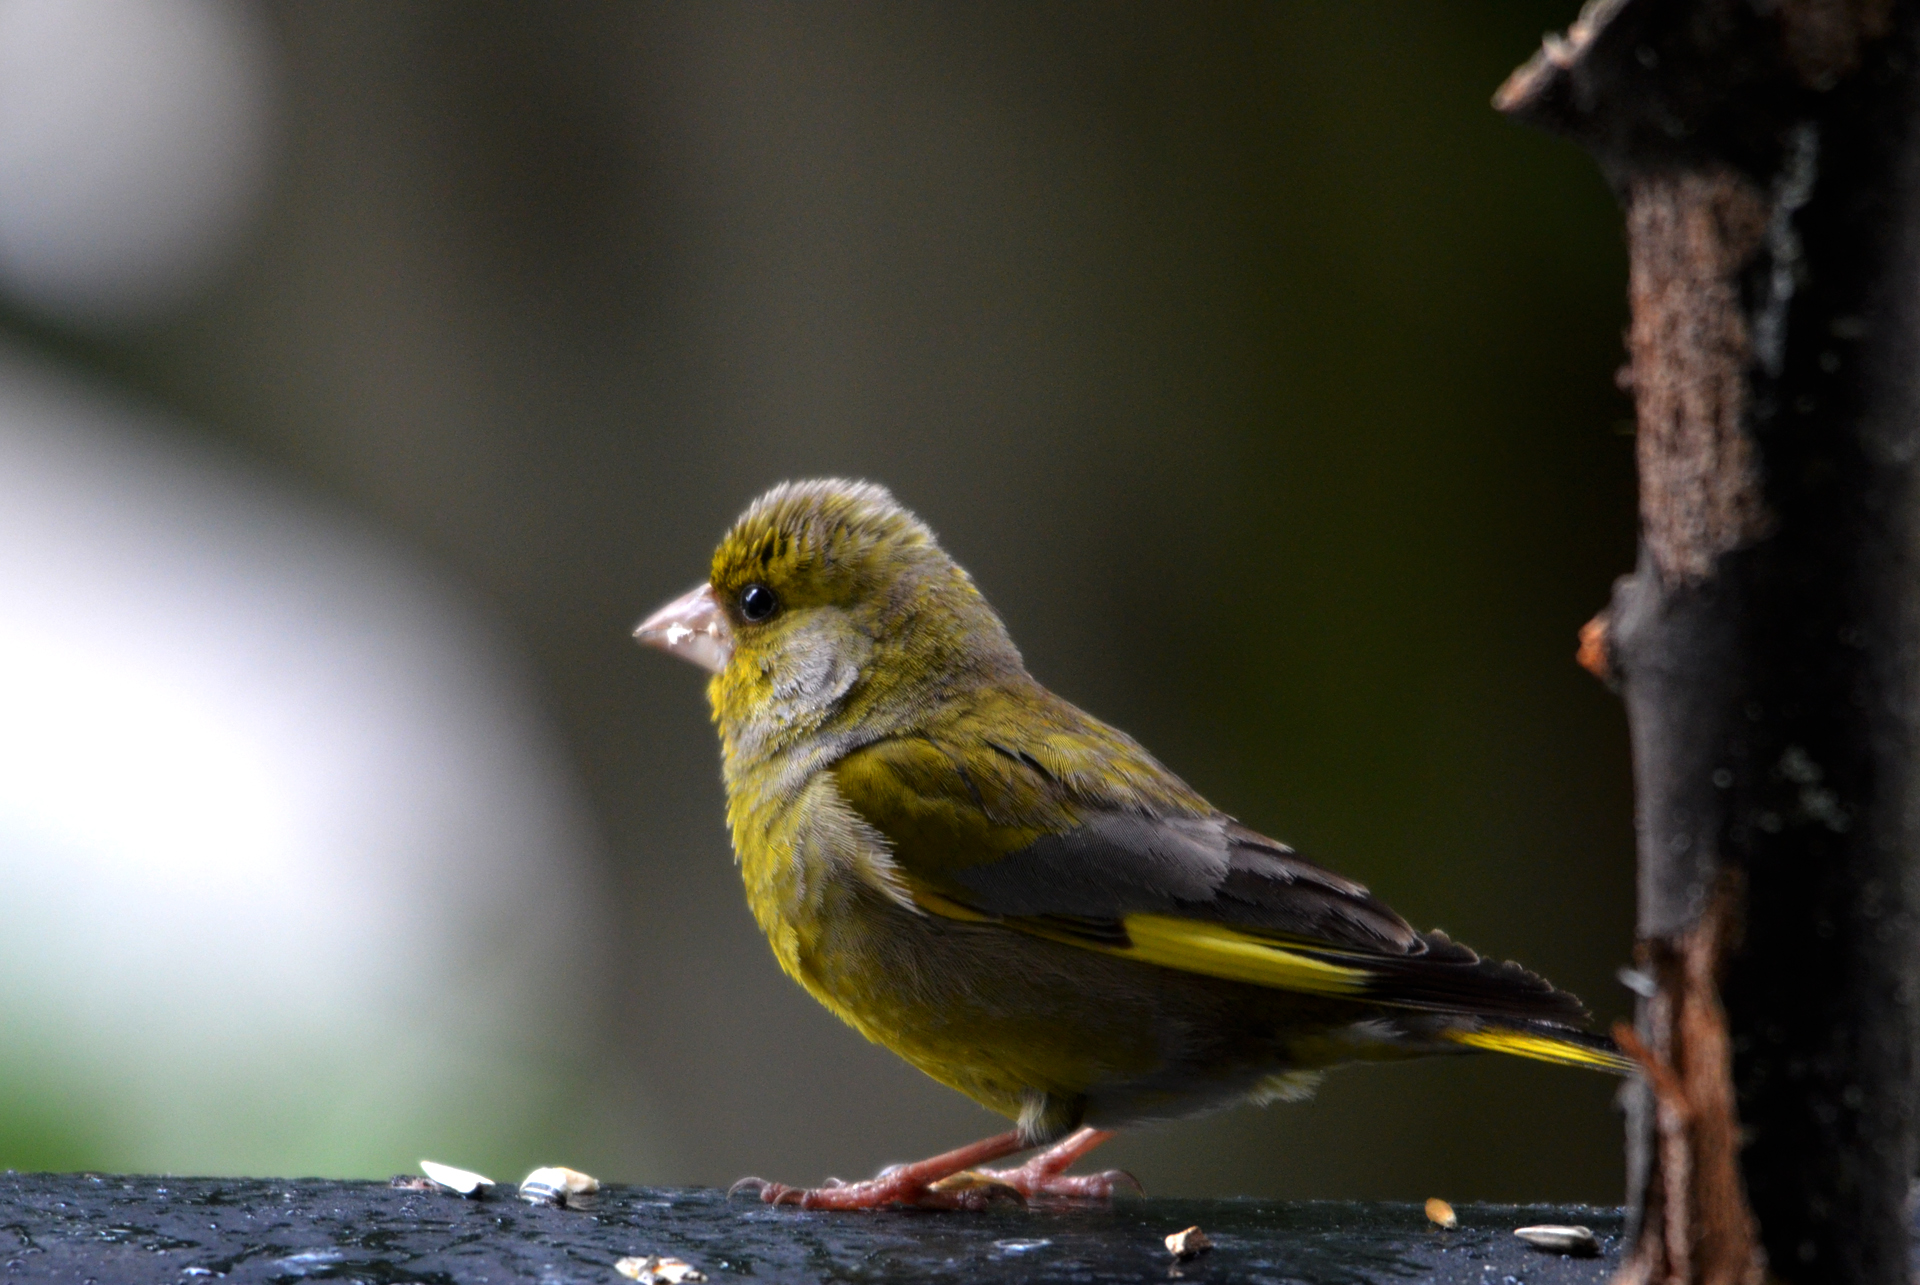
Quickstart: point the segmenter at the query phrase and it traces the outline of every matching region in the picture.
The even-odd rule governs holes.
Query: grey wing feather
[[[1586,1014],[1579,1000],[1517,964],[1488,961],[1438,931],[1422,935],[1362,885],[1306,861],[1287,847],[1222,816],[1171,816],[1108,812],[1063,835],[1049,835],[996,861],[951,872],[977,909],[1000,916],[1046,918],[1057,927],[1102,943],[1125,943],[1121,920],[1129,914],[1154,913],[1204,921],[1323,948],[1336,958],[1362,957],[1374,977],[1368,996],[1382,1003],[1555,1023],[1579,1022]]]
[[[1073,832],[1048,836],[997,861],[957,871],[951,876],[975,895],[978,908],[996,914],[1116,921],[1130,913],[1159,913],[1219,922],[1244,930],[1312,940],[1373,953],[1404,954],[1421,950],[1421,937],[1363,886],[1303,860],[1286,847],[1223,816],[1156,816],[1113,812],[1097,814]]]

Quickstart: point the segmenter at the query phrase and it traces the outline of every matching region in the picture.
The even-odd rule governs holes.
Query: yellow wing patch
[[[1483,1028],[1478,1030],[1452,1030],[1444,1033],[1443,1038],[1464,1046],[1546,1062],[1583,1067],[1625,1074],[1636,1069],[1631,1060],[1620,1054],[1538,1034],[1498,1028]]]
[[[1217,924],[1149,914],[1125,915],[1123,925],[1132,947],[1108,947],[1108,952],[1190,972],[1290,991],[1333,996],[1356,996],[1366,992],[1371,975],[1367,969],[1336,964]]]
[[[1121,922],[1128,944],[1105,942],[1069,931],[1044,917],[996,916],[981,913],[911,880],[912,898],[920,910],[947,918],[972,922],[999,922],[1023,932],[1102,953],[1209,976],[1295,992],[1344,997],[1364,995],[1372,975],[1366,968],[1333,963],[1272,940],[1244,934],[1222,925],[1153,914],[1126,914]]]

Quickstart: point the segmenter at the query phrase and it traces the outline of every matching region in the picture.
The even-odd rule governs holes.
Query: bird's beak
[[[727,620],[709,585],[703,584],[655,611],[635,629],[634,635],[638,641],[693,663],[716,674],[724,669],[730,656],[733,640]]]

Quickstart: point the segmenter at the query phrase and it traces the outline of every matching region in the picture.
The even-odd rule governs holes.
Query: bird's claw
[[[754,1176],[748,1176],[738,1180],[727,1189],[728,1200],[745,1192],[766,1204],[800,1203],[806,1190]]]

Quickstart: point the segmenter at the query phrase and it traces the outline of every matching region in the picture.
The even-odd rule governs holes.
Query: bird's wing
[[[1487,961],[1440,933],[1419,934],[1365,887],[1304,860],[1288,848],[1216,812],[1187,806],[1112,805],[1047,765],[1043,755],[916,737],[886,740],[849,754],[835,769],[836,783],[849,805],[889,840],[893,860],[922,910],[948,917],[992,921],[1023,932],[1153,964],[1281,989],[1478,1017],[1569,1025],[1585,1018],[1580,1001],[1516,964]]]

